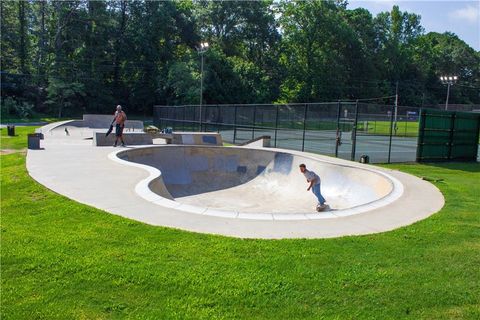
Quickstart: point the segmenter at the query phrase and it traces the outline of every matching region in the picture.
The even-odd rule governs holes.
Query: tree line
[[[200,57],[198,49],[201,41],[210,44],[204,55],[203,104],[316,102],[388,96],[395,94],[397,83],[402,105],[421,106],[441,103],[445,100],[446,88],[439,80],[439,75],[457,75],[460,81],[451,88],[450,102],[460,104],[480,104],[480,54],[452,33],[425,33],[420,15],[401,11],[398,6],[374,16],[364,9],[349,10],[347,1],[203,1],[79,1],[1,1],[1,41],[2,115],[12,114],[25,115],[34,112],[54,114],[58,116],[111,112],[116,103],[124,105],[130,113],[149,115],[154,104],[171,105],[200,103]]]

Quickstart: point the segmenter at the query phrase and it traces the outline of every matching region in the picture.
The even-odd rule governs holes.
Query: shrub
[[[1,113],[2,117],[9,116],[17,116],[21,118],[26,118],[32,115],[34,105],[25,101],[18,101],[12,97],[6,97],[1,100]]]

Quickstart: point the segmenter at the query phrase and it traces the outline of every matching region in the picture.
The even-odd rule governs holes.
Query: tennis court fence
[[[407,162],[416,160],[416,155],[420,109],[413,107],[387,105],[354,101],[338,101],[325,103],[281,104],[230,104],[206,105],[154,106],[154,125],[160,128],[170,127],[176,131],[195,131],[220,132],[225,143],[240,144],[264,135],[270,136],[272,147],[305,151],[357,161],[363,156],[367,156],[371,163]]]

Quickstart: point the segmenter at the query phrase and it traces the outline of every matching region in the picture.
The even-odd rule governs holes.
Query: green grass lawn
[[[27,135],[35,132],[36,127],[28,126],[22,127],[24,126],[15,126],[15,136],[12,137],[7,134],[8,133],[7,128],[0,128],[0,146],[2,150],[18,149],[27,148]]]
[[[418,136],[419,124],[418,122],[406,121],[397,121],[397,132],[393,131],[394,136],[407,136],[414,137]],[[390,135],[390,129],[391,125],[390,121],[368,121],[368,133],[376,135]],[[366,122],[359,122],[359,130],[365,132]]]
[[[115,216],[75,202],[48,190],[31,179],[25,168],[25,157],[21,152],[1,156],[1,319],[108,319],[123,318],[146,319],[299,319],[480,319],[480,307],[480,169],[480,164],[404,165],[387,166],[432,179],[446,197],[446,206],[438,213],[427,219],[398,230],[375,235],[314,240],[246,240],[186,232],[162,227],[155,227]],[[19,136],[20,142],[8,141],[9,148],[24,148],[26,140]]]
[[[9,116],[2,116],[1,122],[2,124],[13,123],[22,123],[41,122],[49,122],[47,123],[59,121],[71,119],[69,118],[62,118],[54,117],[47,115],[35,115],[37,116],[33,116],[26,118],[21,118]]]

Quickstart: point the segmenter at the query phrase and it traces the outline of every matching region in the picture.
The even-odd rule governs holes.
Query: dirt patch
[[[19,153],[26,154],[27,152],[28,151],[24,148],[25,149],[1,149],[0,151],[0,155],[6,155],[15,153]]]

